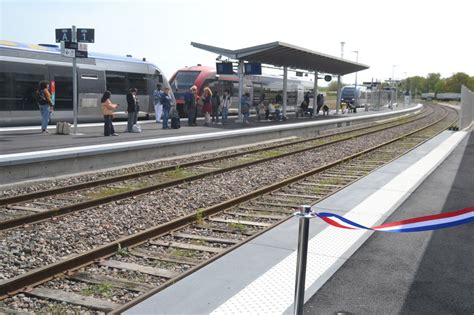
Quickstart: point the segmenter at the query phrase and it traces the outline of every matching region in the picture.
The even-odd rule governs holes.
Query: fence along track
[[[73,270],[67,274],[67,279],[94,285],[108,281],[110,287],[119,288],[141,293],[141,296],[122,305],[112,303],[96,298],[87,298],[44,287],[26,290],[27,294],[37,298],[46,298],[84,306],[91,310],[119,313],[195,271],[267,230],[286,220],[291,213],[293,207],[303,203],[313,204],[330,195],[384,164],[441,132],[444,128],[424,136],[417,135],[437,124],[450,125],[442,122],[443,118],[434,123],[387,142],[333,163],[217,205],[157,227],[152,228],[137,234],[111,243],[81,255],[53,264],[14,278],[0,285],[0,295],[6,295],[30,286],[44,282],[58,274]],[[118,279],[90,273],[91,262],[100,258],[105,259],[92,265],[135,272],[140,272],[160,278],[161,282],[157,288],[150,288],[133,281]],[[180,272],[159,267],[135,263],[137,259],[171,264],[185,266]],[[126,257],[134,257],[131,263],[123,254],[126,247]],[[82,266],[88,266],[83,270],[76,272]],[[401,142],[403,149],[397,148]],[[342,173],[346,175],[337,176]]]
[[[8,211],[29,211],[34,213],[14,217],[0,222],[0,231],[17,227],[26,224],[30,224],[53,217],[59,216],[142,194],[196,180],[206,177],[266,162],[345,141],[405,124],[424,118],[432,113],[426,113],[388,124],[388,126],[363,127],[343,133],[349,133],[335,140],[315,144],[288,152],[282,152],[278,154],[249,161],[218,169],[205,167],[205,164],[221,160],[227,160],[233,157],[246,156],[263,152],[272,152],[271,150],[313,142],[340,136],[340,133],[327,136],[320,136],[277,145],[266,148],[231,154],[224,157],[218,157],[205,160],[186,163],[176,166],[169,166],[143,172],[94,181],[91,186],[83,187],[92,183],[84,183],[76,185],[15,197],[1,200]],[[165,176],[151,179],[152,182],[160,182],[147,185],[142,182],[134,183],[131,189],[127,186],[116,186],[105,189],[114,193],[107,194],[103,197],[91,199],[81,196],[89,192],[82,193],[77,189],[86,189],[106,184],[120,180],[128,180],[132,178],[143,178],[152,174],[164,174],[176,172],[178,173],[196,165],[200,165],[201,169],[195,174],[176,179],[170,179]],[[18,200],[29,200],[35,196],[54,196],[54,200],[40,200],[18,204]],[[70,195],[62,196],[54,195],[58,193],[70,192],[72,186],[76,189]],[[87,200],[77,202],[77,197],[82,197]],[[62,203],[70,203],[65,206],[57,206]],[[357,134],[364,130],[368,131]]]

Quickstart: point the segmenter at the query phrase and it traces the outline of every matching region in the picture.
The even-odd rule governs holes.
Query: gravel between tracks
[[[242,169],[161,190],[53,219],[40,223],[7,231],[0,233],[0,279],[7,279],[45,265],[55,262],[72,254],[80,253],[127,235],[133,234],[155,225],[161,224],[180,216],[193,213],[198,209],[207,207],[255,190],[336,160],[364,149],[391,139],[409,130],[420,127],[441,117],[444,112],[440,111],[428,118],[389,130],[311,151]]]
[[[274,141],[270,143],[258,144],[242,147],[224,149],[201,154],[193,154],[188,156],[156,160],[145,163],[91,173],[75,175],[66,177],[52,178],[45,181],[41,181],[25,185],[21,185],[17,187],[9,188],[5,186],[0,190],[0,198],[5,198],[23,194],[29,193],[77,184],[115,176],[150,170],[156,168],[188,162],[203,160],[211,157],[222,156],[234,153],[243,152],[259,148],[267,148],[279,143],[286,143],[291,141],[285,140],[281,141]],[[363,123],[357,125],[333,129],[324,130],[320,131],[320,135],[329,135],[351,130],[357,128],[370,126],[374,123]]]

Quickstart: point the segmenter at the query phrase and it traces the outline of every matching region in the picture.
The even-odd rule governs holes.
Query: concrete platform
[[[41,136],[37,127],[0,128],[0,185],[43,177],[48,174],[62,175],[127,165],[167,157],[188,154],[230,146],[249,144],[293,136],[313,136],[325,129],[336,128],[365,122],[378,121],[418,111],[423,105],[415,105],[404,109],[359,112],[355,114],[320,116],[313,118],[290,119],[286,122],[260,121],[253,120],[248,126],[232,122],[225,125],[216,125],[212,127],[188,127],[183,119],[181,129],[176,130],[172,129],[164,130],[154,122],[141,122],[143,132],[139,134],[135,133],[124,133],[125,122],[115,123],[119,137],[103,137],[103,124],[90,124],[79,126],[78,135],[57,135],[53,133]]]
[[[349,231],[332,227],[317,218],[311,221],[306,288],[305,312],[312,314],[334,314],[339,311],[362,314],[425,313],[457,313],[470,314],[474,313],[472,268],[474,260],[472,224],[434,232],[397,234],[365,231]],[[248,243],[127,311],[126,314],[270,314],[292,313],[293,308],[298,220],[293,218]],[[473,190],[474,136],[466,132],[450,132],[446,131],[404,156],[314,206],[313,210],[330,210],[365,225],[372,226],[383,222],[460,209],[474,204]]]

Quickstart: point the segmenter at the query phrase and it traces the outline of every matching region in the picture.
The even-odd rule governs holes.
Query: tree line
[[[412,94],[418,95],[422,93],[444,93],[448,92],[459,93],[461,92],[461,86],[464,85],[472,91],[474,91],[474,76],[470,76],[463,72],[458,72],[447,78],[441,78],[440,73],[430,73],[425,77],[417,76],[409,77],[404,80],[400,81],[399,86],[400,90],[405,91],[411,91]]]
[[[421,95],[421,93],[444,93],[449,92],[460,93],[462,84],[464,85],[472,91],[474,91],[474,76],[470,76],[463,72],[458,72],[447,78],[441,78],[441,73],[429,73],[426,77],[418,76],[409,77],[398,82],[398,90],[401,92],[410,91],[412,95]],[[337,91],[337,82],[333,80],[327,87],[327,91]],[[391,86],[389,82],[382,83],[382,88]],[[343,86],[347,84],[342,84]]]

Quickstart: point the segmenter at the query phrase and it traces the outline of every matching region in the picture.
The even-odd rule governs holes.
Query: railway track
[[[194,161],[177,165],[172,165],[134,173],[106,178],[90,182],[83,183],[0,199],[0,231],[78,211],[146,193],[156,190],[174,186],[184,183],[246,167],[260,163],[263,163],[353,139],[412,122],[425,118],[434,110],[430,107],[426,112],[422,112],[406,118],[372,126],[356,128],[352,130],[326,136],[321,136],[273,145],[266,148],[262,148]]]
[[[29,272],[0,283],[0,294],[4,298],[2,307],[7,310],[19,300],[28,299],[29,310],[41,312],[86,312],[99,313],[106,312],[119,313],[186,276],[251,239],[286,220],[293,213],[293,208],[301,204],[313,204],[334,193],[426,141],[452,124],[453,117],[447,108],[445,116],[428,125],[329,164],[311,170],[238,197],[204,209],[200,209],[195,213],[177,218],[171,221],[99,247],[90,251]]]

